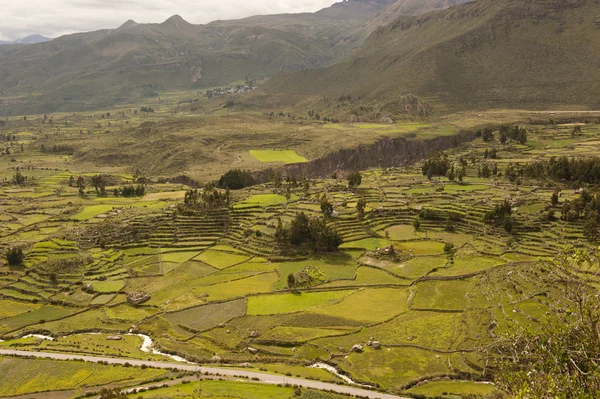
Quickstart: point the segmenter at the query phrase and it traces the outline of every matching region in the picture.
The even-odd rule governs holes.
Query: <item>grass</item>
[[[113,209],[115,207],[112,205],[93,205],[89,206],[86,206],[81,212],[77,214],[73,217],[75,220],[84,221],[89,219],[94,218],[101,214],[103,214]]]
[[[348,249],[356,249],[375,250],[379,248],[384,248],[390,245],[390,243],[388,240],[380,238],[368,238],[344,243],[339,248]]]
[[[383,388],[402,385],[414,380],[421,375],[426,375],[430,376],[447,374],[449,371],[447,363],[442,360],[440,356],[433,352],[425,350],[413,348],[389,348],[383,352],[370,349],[361,354],[353,353],[340,361],[340,367],[362,381],[380,384]],[[385,356],[385,362],[380,361],[382,356]]]
[[[45,305],[35,310],[3,319],[0,323],[0,332],[9,332],[25,326],[46,322],[62,318],[71,315],[74,310],[50,305]]]
[[[195,330],[203,330],[210,329],[237,317],[244,315],[246,310],[246,299],[241,299],[233,301],[196,307],[172,313],[166,313],[162,315],[163,318],[176,325],[183,325]]]
[[[209,301],[219,301],[254,294],[270,292],[274,284],[278,279],[277,273],[265,273],[259,275],[239,280],[203,287],[199,287],[193,290],[194,294],[203,298]]]
[[[38,309],[41,305],[32,304],[12,301],[10,300],[0,300],[0,319],[13,316]]]
[[[187,384],[177,385],[141,393],[135,395],[136,398],[203,398],[224,398],[265,399],[288,399],[293,393],[293,388],[274,386],[244,382],[228,381],[215,381],[205,380]]]
[[[241,209],[256,206],[267,207],[285,203],[287,201],[285,197],[281,195],[275,194],[257,194],[250,197],[242,202],[238,203],[233,207],[236,209]]]
[[[261,340],[294,343],[309,341],[319,338],[347,334],[349,330],[341,329],[324,329],[300,327],[278,326],[268,331],[260,337]]]
[[[299,155],[293,150],[249,150],[250,155],[259,161],[265,163],[271,163],[275,162],[289,164],[298,163],[302,163],[307,162],[307,159]]]
[[[373,289],[363,289],[350,295],[338,304],[331,305],[311,310],[310,313],[323,316],[338,316],[368,324],[386,321],[408,310],[408,306],[407,302],[409,294],[407,289],[384,288],[380,289]]]
[[[417,292],[414,301],[413,307],[421,309],[456,310],[462,310],[466,308],[467,302],[467,293],[471,288],[472,282],[468,280],[459,280],[457,281],[424,281],[417,284]]]
[[[295,293],[272,295],[253,296],[248,299],[248,309],[247,313],[250,315],[265,315],[291,313],[340,302],[354,291],[331,291],[329,292],[301,293]]]
[[[112,366],[80,362],[47,360],[35,359],[4,358],[0,363],[0,396],[12,396],[40,392],[60,390],[78,389],[86,387],[91,387],[113,383],[124,383],[133,384],[158,377],[170,375],[168,371],[152,369],[129,368],[122,366]]]
[[[194,258],[194,260],[198,260],[203,262],[218,269],[222,269],[238,264],[242,263],[250,259],[250,256],[220,251],[209,249],[201,254]]]
[[[430,396],[451,395],[458,395],[458,396],[471,394],[474,395],[489,395],[497,390],[493,384],[477,383],[469,381],[434,381],[421,384],[407,391],[410,393]]]
[[[88,284],[92,284],[92,286],[95,292],[104,293],[113,293],[118,292],[125,287],[125,281],[121,280],[117,280],[115,281],[98,281],[88,282]]]

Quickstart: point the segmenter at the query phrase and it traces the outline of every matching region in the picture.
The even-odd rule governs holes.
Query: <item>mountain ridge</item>
[[[53,112],[59,110],[91,110],[122,102],[151,97],[164,90],[195,90],[226,85],[249,78],[259,79],[287,71],[311,69],[328,65],[347,54],[362,42],[363,37],[348,35],[352,30],[363,25],[390,4],[393,0],[352,0],[328,8],[316,13],[288,14],[257,16],[231,21],[216,21],[202,25],[192,25],[176,14],[162,23],[138,24],[131,20],[117,28],[63,36],[48,43],[32,46],[3,46],[0,51],[0,114]],[[11,101],[1,101],[2,96],[8,96]],[[431,4],[440,0],[424,0]]]
[[[595,108],[599,102],[593,93],[600,88],[600,74],[594,66],[600,62],[600,25],[595,21],[600,9],[596,0],[573,0],[566,2],[555,0],[480,0],[448,9],[417,16],[403,16],[386,26],[380,27],[373,32],[362,47],[340,62],[324,68],[285,75],[273,78],[255,96],[269,92],[273,98],[270,106],[293,93],[298,96],[320,96],[332,99],[345,95],[362,98],[380,105],[406,94],[413,94],[442,104],[441,108],[464,109],[492,107],[511,107],[540,108],[556,104],[580,104]]]

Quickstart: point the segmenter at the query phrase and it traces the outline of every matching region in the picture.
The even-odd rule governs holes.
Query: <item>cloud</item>
[[[220,19],[233,19],[262,14],[313,12],[330,5],[338,0],[182,0],[28,0],[22,1],[0,0],[0,8],[2,12],[0,27],[0,40],[14,40],[35,33],[53,37],[76,32],[115,28],[130,19],[143,23],[161,22],[175,14],[179,14],[190,23],[201,24]]]

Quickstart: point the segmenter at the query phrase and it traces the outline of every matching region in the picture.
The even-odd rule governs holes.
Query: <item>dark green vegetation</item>
[[[190,103],[203,96],[196,91],[221,86],[233,85],[233,92],[242,92],[234,86],[252,87],[256,81],[283,71],[298,70],[323,66],[339,58],[363,42],[366,37],[380,25],[376,20],[365,26],[374,16],[396,2],[392,0],[352,0],[341,2],[316,13],[259,16],[233,21],[219,21],[204,25],[192,25],[176,15],[159,24],[139,24],[130,20],[118,28],[64,36],[50,42],[25,46],[0,46],[0,115],[15,114],[90,110],[133,101],[144,102],[148,99],[161,97],[164,91],[190,90]],[[387,15],[416,14],[456,4],[453,0],[421,0],[417,6],[415,0],[398,0],[394,8]]]
[[[409,17],[401,16],[385,27],[377,29],[357,51],[339,63],[320,69],[303,71],[274,79],[261,88],[252,98],[244,102],[249,105],[299,103],[321,114],[330,114],[341,120],[354,116],[363,120],[372,120],[379,115],[400,116],[408,112],[418,115],[429,112],[427,105],[400,99],[401,95],[414,94],[439,112],[448,109],[530,108],[545,109],[556,107],[576,109],[595,107],[597,103],[598,61],[600,34],[596,20],[599,5],[593,0],[477,0],[470,3],[421,16]],[[338,101],[342,96],[351,100]]]

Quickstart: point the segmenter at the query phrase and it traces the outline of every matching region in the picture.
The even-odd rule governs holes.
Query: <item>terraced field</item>
[[[447,153],[453,165],[467,159],[463,182],[421,175],[421,165],[364,171],[359,189],[349,189],[344,178],[312,180],[307,189],[298,185],[269,183],[233,192],[231,204],[184,213],[178,211],[184,184],[149,182],[144,197],[126,198],[99,194],[89,186],[81,196],[68,179],[79,175],[57,161],[55,169],[46,168],[47,157],[28,149],[15,163],[8,157],[0,157],[0,174],[10,179],[20,164],[28,182],[18,186],[7,182],[0,187],[0,244],[3,251],[16,245],[24,249],[24,265],[8,265],[3,256],[0,273],[0,347],[110,355],[141,359],[158,359],[165,355],[140,350],[140,338],[123,335],[132,330],[152,336],[155,348],[197,363],[239,364],[248,362],[273,371],[302,370],[317,362],[326,362],[357,382],[395,393],[438,394],[488,394],[494,387],[471,382],[481,377],[484,361],[479,349],[499,334],[518,325],[539,325],[556,291],[545,284],[538,260],[553,256],[570,244],[593,248],[583,235],[583,222],[568,223],[560,219],[560,206],[552,207],[549,201],[557,185],[564,189],[560,202],[577,197],[573,188],[560,183],[544,184],[523,178],[518,186],[501,177],[510,165],[554,156],[554,140],[568,140],[570,145],[560,147],[560,154],[578,157],[598,155],[599,127],[588,123],[580,136],[572,137],[570,126],[531,126],[528,144],[473,141]],[[319,218],[323,196],[333,204],[335,212],[326,223],[344,238],[338,253],[287,252],[274,237],[280,219],[285,226],[300,212]],[[506,200],[511,202],[516,225],[511,233],[483,221],[485,214]],[[313,280],[303,287],[288,287],[288,276],[311,272]],[[489,178],[477,177],[483,162],[494,162],[500,173]],[[497,149],[497,159],[483,161],[483,151]],[[130,299],[134,293],[147,295],[144,301],[134,306]],[[355,206],[361,197],[368,204],[363,217]],[[3,395],[26,392],[0,384]],[[317,378],[341,381],[338,377],[320,370]],[[60,338],[50,341],[28,334],[43,334]],[[556,220],[544,218],[550,208],[556,210]],[[207,384],[203,391],[220,394]],[[380,125],[359,127],[363,129],[381,129]]]

